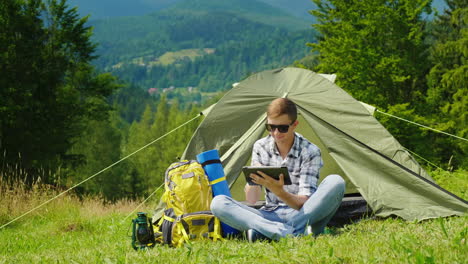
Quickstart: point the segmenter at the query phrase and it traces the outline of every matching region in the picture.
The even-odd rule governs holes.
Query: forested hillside
[[[92,0],[70,0],[69,2],[71,6],[79,6],[79,12],[82,16],[91,15],[91,20],[101,19],[107,17],[130,16],[146,15],[146,14],[155,12],[162,9],[170,7],[175,4],[185,0],[102,0],[98,1]],[[272,6],[278,8],[295,16],[310,21],[315,21],[315,17],[311,16],[308,11],[316,9],[315,4],[310,0],[257,0]],[[442,12],[447,6],[443,0],[433,0],[433,7]],[[230,0],[211,0],[218,2]]]
[[[150,89],[157,98],[163,91],[169,91],[168,100],[177,97],[182,106],[187,102],[202,102],[214,93],[228,89],[232,83],[246,77],[249,73],[289,65],[309,53],[306,43],[314,39],[314,31],[309,29],[297,31],[291,29],[307,28],[307,23],[284,13],[280,10],[259,2],[242,0],[217,2],[205,0],[191,0],[176,4],[170,8],[146,16],[117,18],[94,21],[94,38],[100,45],[97,52],[100,56],[94,63],[101,69],[111,72],[127,82],[146,90]]]
[[[127,82],[159,97],[163,91],[167,92],[168,99],[178,98],[181,106],[193,101],[202,103],[216,93],[230,88],[231,84],[244,78],[250,73],[289,65],[309,54],[310,50],[305,46],[309,42],[314,42],[316,38],[315,32],[308,22],[289,15],[284,10],[301,10],[305,12],[316,7],[315,3],[299,1],[289,4],[282,0],[264,0],[260,1],[242,0],[221,1],[203,0],[182,0],[173,2],[164,9],[145,16],[112,18],[92,21],[94,28],[94,40],[100,44],[97,51],[99,58],[93,62],[100,69],[111,72]],[[422,19],[432,10],[424,9]],[[318,62],[312,58],[312,63]],[[308,15],[311,19],[316,16]],[[439,6],[441,1],[436,1]]]
[[[120,62],[127,62],[135,59],[142,58],[144,62],[155,60],[166,52],[188,49],[216,48],[222,45],[234,44],[248,46],[252,42],[261,40],[265,41],[289,32],[285,29],[271,26],[249,20],[234,13],[217,11],[202,11],[193,13],[185,10],[174,10],[155,13],[147,16],[118,18],[97,21],[93,21],[94,33],[94,40],[100,44],[98,51],[99,57],[95,64],[104,69],[114,66]],[[305,48],[305,42],[301,45]],[[259,57],[263,54],[255,54]],[[304,37],[303,41],[307,41]]]
[[[147,14],[167,7],[181,0],[98,0],[100,1],[92,0],[69,0],[70,7],[79,6],[79,13],[83,16],[90,15],[91,20],[109,17],[130,16],[138,16]]]
[[[306,20],[302,18],[298,18],[287,12],[283,8],[276,6],[276,7],[268,4],[264,1],[254,0],[221,0],[216,1],[210,0],[182,0],[164,11],[172,12],[182,10],[192,13],[199,12],[205,13],[206,11],[213,12],[229,12],[237,16],[243,17],[249,20],[272,26],[294,30],[306,29],[310,24],[310,20]]]
[[[258,0],[273,6],[279,8],[296,16],[307,20],[308,21],[315,21],[315,17],[311,16],[309,12],[317,7],[315,5],[311,0],[297,0],[293,1],[287,0]]]
[[[98,1],[90,0],[70,0],[69,2],[71,6],[78,6],[81,15],[91,15],[91,20],[101,19],[107,17],[130,16],[137,16],[155,12],[162,9],[170,7],[177,3],[181,2],[186,0],[102,0]],[[308,10],[314,9],[313,3],[309,0],[296,0],[292,1],[288,0],[259,0],[259,1],[269,5],[283,10],[291,14],[309,21],[313,21],[314,18],[308,14]],[[212,0],[212,2],[228,2],[231,0]]]

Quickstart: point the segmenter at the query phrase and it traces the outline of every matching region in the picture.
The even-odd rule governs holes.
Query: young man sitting
[[[284,176],[280,175],[279,181],[260,171],[256,174],[250,174],[250,178],[256,185],[245,185],[246,201],[253,204],[260,198],[262,185],[266,190],[266,204],[258,210],[243,204],[227,196],[219,195],[214,198],[211,204],[211,210],[221,221],[241,231],[247,231],[247,237],[251,243],[260,238],[277,240],[282,237],[313,233],[317,235],[323,232],[325,227],[340,205],[345,191],[345,181],[338,175],[328,175],[317,188],[319,171],[323,164],[319,148],[294,131],[298,125],[296,105],[290,100],[285,98],[279,98],[272,101],[268,107],[266,128],[269,132],[268,136],[255,142],[252,153],[251,166],[286,166],[290,175],[292,183],[291,185],[284,185]]]

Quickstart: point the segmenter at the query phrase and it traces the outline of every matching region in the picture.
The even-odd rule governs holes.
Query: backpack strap
[[[164,215],[162,219],[162,220],[166,220],[170,222],[174,222],[175,220],[175,219],[166,215]],[[161,220],[160,222],[162,222]]]
[[[179,240],[178,241],[174,241],[176,246],[178,247],[182,246],[184,242],[188,242],[189,240],[189,235],[187,234],[183,221],[184,221],[180,216],[175,220],[177,220],[176,224],[176,228],[179,235],[181,235]]]
[[[221,230],[220,226],[221,226],[220,222],[218,218],[213,216],[210,220],[208,224],[208,228],[209,234],[208,232],[209,237],[213,239],[213,241],[217,241],[218,240],[222,241],[225,239],[223,239],[221,234]]]
[[[212,160],[208,160],[202,163],[201,162],[202,167],[206,167],[205,166],[210,164],[221,163],[221,160],[219,159],[214,159]]]
[[[220,164],[222,163],[220,159],[211,159],[213,160],[208,160],[202,163],[201,164],[203,168],[207,165],[219,163]],[[226,176],[219,178],[209,182],[211,184],[209,185],[214,185],[218,183],[226,180]]]
[[[221,182],[226,180],[226,179],[225,175],[224,177],[219,178],[209,182],[211,184],[209,185],[214,185]]]
[[[224,240],[221,235],[220,232],[216,232],[220,230],[220,222],[218,218],[216,217],[214,217],[214,229],[210,234],[213,239],[213,241],[217,241],[219,239],[221,241],[223,241]]]
[[[175,220],[175,214],[172,208],[170,208],[164,211],[164,213],[163,218],[162,216],[163,221],[160,229],[163,235],[163,243],[166,244],[170,245],[172,241],[172,233],[173,227]]]

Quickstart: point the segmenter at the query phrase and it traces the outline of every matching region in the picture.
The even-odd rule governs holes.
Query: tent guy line
[[[172,133],[203,115],[203,113],[199,113],[197,116],[177,127],[158,138],[147,144],[121,159],[117,161],[103,169],[93,175],[82,181],[78,183],[66,190],[54,197],[44,202],[23,214],[17,217],[12,220],[1,226],[0,225],[0,230],[16,221],[38,209],[54,200],[82,184],[111,168],[130,157],[151,145]]]
[[[164,186],[164,184],[163,182],[160,186],[143,201],[129,214],[120,222],[122,223],[127,219],[134,214],[137,209],[138,211],[138,207],[139,208],[148,200],[159,190]]]
[[[454,135],[449,133],[432,128],[415,122],[393,115],[388,113],[383,112],[377,109],[376,110],[376,111],[385,115],[401,120],[418,126],[434,131],[440,133],[460,139],[466,141],[468,141],[468,139]]]
[[[418,154],[406,148],[403,148],[407,151],[414,155],[423,160],[427,163],[431,165],[436,168],[444,170],[439,166],[438,166],[430,161],[426,159]]]
[[[312,113],[309,113],[315,116],[317,118],[321,120],[326,124],[332,127],[336,130],[343,134],[347,135],[348,137],[356,142],[362,146],[363,146],[385,159],[389,162],[394,164],[395,165],[406,171],[412,175],[424,181],[430,185],[438,189],[468,205],[468,201],[466,201],[463,199],[455,195],[441,187],[433,181],[429,180],[408,168],[404,166],[398,162],[388,157],[377,150],[371,147],[340,129],[326,121],[317,116]],[[303,109],[303,111],[308,111],[304,109]]]

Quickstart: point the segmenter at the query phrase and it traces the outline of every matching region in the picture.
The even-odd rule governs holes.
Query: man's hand
[[[263,186],[268,189],[272,192],[276,194],[283,190],[284,182],[284,175],[282,174],[279,175],[279,180],[276,180],[268,175],[260,171],[257,171],[257,174],[250,174],[249,176],[255,184],[258,184]]]
[[[276,180],[268,175],[260,171],[257,171],[258,175],[256,174],[250,174],[249,176],[254,183],[261,185],[268,189],[289,206],[297,210],[300,210],[305,202],[307,201],[309,197],[304,195],[295,195],[287,192],[283,189],[284,183],[284,175],[280,173],[279,180]]]

